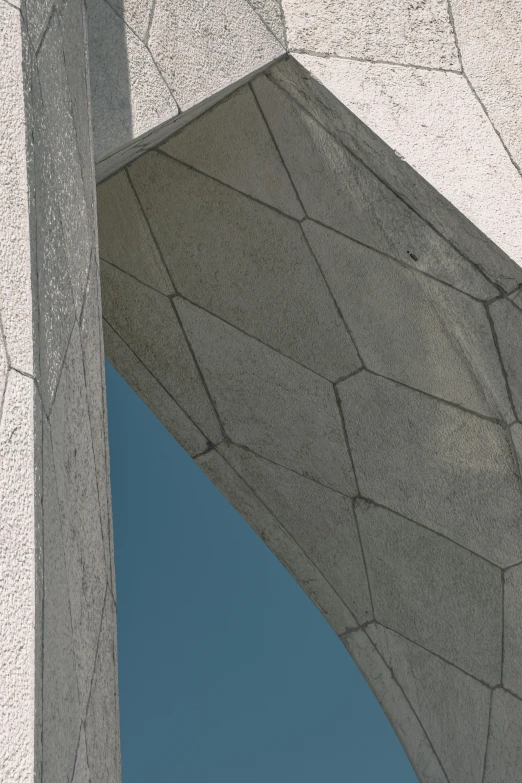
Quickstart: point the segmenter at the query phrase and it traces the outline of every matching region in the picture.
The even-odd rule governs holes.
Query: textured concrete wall
[[[133,0],[89,0],[90,36],[97,169],[99,181],[164,138],[187,119],[286,50],[302,64],[453,205],[515,261],[522,264],[522,126],[519,109],[522,98],[522,0],[419,0],[412,2],[389,0],[282,0],[222,0],[195,4],[191,2],[137,2]],[[410,187],[400,194],[410,198]]]
[[[285,60],[98,187],[100,246],[106,353],[116,367],[294,575],[353,655],[391,720],[423,783],[492,783],[521,780],[522,676],[520,633],[522,534],[521,526],[522,392],[520,269],[493,246],[469,237],[466,220],[441,200],[432,206],[448,209],[450,240],[394,192],[386,178],[387,156],[404,166],[368,129],[293,62]],[[401,173],[392,163],[389,180]]]
[[[19,7],[1,0],[0,11],[0,325],[0,781],[7,783],[116,783],[120,780],[115,645],[115,610],[108,475],[94,175],[87,80],[86,27],[82,1],[69,0],[59,6],[30,0]]]

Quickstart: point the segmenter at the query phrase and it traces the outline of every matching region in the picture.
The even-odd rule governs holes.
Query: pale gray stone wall
[[[291,59],[279,63],[97,188],[106,352],[111,362],[254,528],[318,606],[362,670],[392,722],[422,783],[495,783],[521,779],[522,682],[520,626],[522,403],[520,269],[424,183],[391,150]],[[394,185],[412,183],[407,204]]]
[[[106,430],[94,173],[89,108],[84,10],[81,0],[69,0],[59,6],[28,0],[19,6],[0,0],[0,12],[0,434],[0,781],[7,783],[116,783],[120,780],[115,642],[115,603]]]

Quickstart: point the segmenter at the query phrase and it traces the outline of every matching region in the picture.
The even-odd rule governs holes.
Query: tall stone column
[[[118,708],[116,675],[115,604],[99,291],[95,197],[83,0],[68,0],[56,5],[46,0],[0,1],[0,371],[0,782],[111,783],[119,780]]]

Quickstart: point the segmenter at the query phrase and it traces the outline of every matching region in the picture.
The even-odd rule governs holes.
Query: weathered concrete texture
[[[104,255],[102,284],[107,356],[303,586],[353,655],[390,718],[423,783],[481,783],[486,762],[491,783],[501,783],[500,769],[513,769],[511,742],[522,726],[516,707],[497,707],[490,727],[490,698],[501,686],[520,694],[522,665],[518,652],[519,566],[522,559],[521,425],[517,421],[520,367],[516,354],[520,309],[510,299],[520,270],[450,206],[434,198],[435,226],[413,202],[429,202],[434,192],[397,159],[387,181],[386,151],[369,131],[294,62],[279,63],[99,187],[100,243]],[[501,726],[514,720],[503,743]]]
[[[81,0],[68,0],[58,6],[29,0],[20,11],[8,4],[0,4],[0,106],[0,193],[0,475],[1,594],[0,599],[0,780],[16,783],[55,783],[75,780],[118,783],[117,773],[108,776],[90,768],[81,737],[100,722],[102,705],[90,699],[104,596],[114,591],[109,498],[94,175],[88,96],[84,9]],[[117,714],[112,715],[114,755],[118,757]],[[105,676],[115,677],[115,660],[105,660]],[[104,752],[100,742],[92,744],[89,760]],[[114,636],[116,630],[114,614],[105,633]]]

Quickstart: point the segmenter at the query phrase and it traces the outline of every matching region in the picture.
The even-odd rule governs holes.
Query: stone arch
[[[287,567],[328,620],[362,670],[398,734],[422,783],[496,782],[519,774],[517,727],[522,719],[522,662],[516,618],[522,557],[520,453],[521,365],[514,350],[522,327],[516,266],[291,59],[276,65],[98,187],[98,211],[106,356]]]

